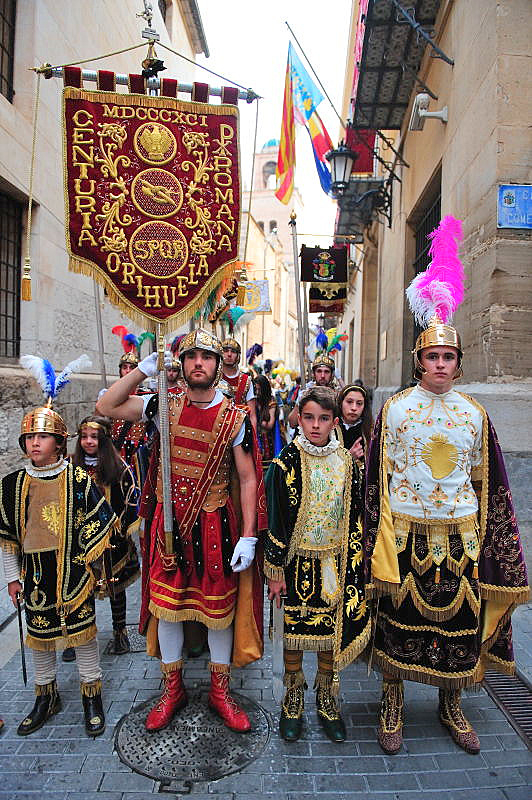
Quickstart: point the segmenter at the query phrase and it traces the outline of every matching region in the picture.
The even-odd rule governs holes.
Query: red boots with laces
[[[162,696],[159,701],[149,713],[146,719],[145,726],[148,731],[153,732],[161,730],[168,726],[177,712],[186,706],[188,701],[182,678],[182,668],[183,662],[182,660],[168,664],[161,663],[161,668],[164,675],[165,684]]]
[[[211,686],[208,699],[208,705],[222,720],[227,727],[236,732],[247,732],[252,728],[248,717],[231,696],[229,690],[230,666],[223,664],[218,664],[210,663],[209,667],[211,671]]]

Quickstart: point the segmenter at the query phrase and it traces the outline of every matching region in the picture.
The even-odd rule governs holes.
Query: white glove
[[[158,356],[157,352],[153,352],[138,364],[138,368],[146,377],[151,378],[155,377],[158,373],[157,364]],[[172,353],[167,350],[164,354],[164,364],[165,368],[171,367],[172,361]]]
[[[230,564],[234,572],[239,572],[248,568],[252,562],[255,554],[255,547],[258,540],[256,537],[241,537],[236,544]]]

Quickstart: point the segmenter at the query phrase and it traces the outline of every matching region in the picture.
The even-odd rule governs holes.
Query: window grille
[[[14,93],[13,88],[13,73],[14,51],[16,8],[16,0],[0,0],[0,94],[6,97],[9,102],[12,102]]]
[[[9,358],[18,358],[20,346],[20,301],[22,217],[22,206],[6,194],[0,193],[0,357]]]

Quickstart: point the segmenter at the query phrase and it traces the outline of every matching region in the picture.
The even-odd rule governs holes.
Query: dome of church
[[[273,138],[271,139],[270,139],[263,145],[262,150],[266,150],[270,148],[278,148],[280,144],[280,140]]]

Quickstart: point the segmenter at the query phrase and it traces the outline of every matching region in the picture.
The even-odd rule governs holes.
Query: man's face
[[[419,360],[422,366],[425,371],[422,377],[420,384],[422,387],[434,393],[439,394],[449,391],[452,386],[454,377],[458,369],[458,352],[456,348],[448,346],[442,346],[438,345],[423,349],[420,353]]]
[[[98,429],[85,426],[82,429],[80,437],[80,446],[85,453],[90,456],[94,456],[98,453],[99,442]]]
[[[58,459],[58,455],[59,447],[56,439],[52,434],[42,433],[31,433],[25,435],[25,444],[26,452],[35,466],[46,466],[55,463]]]
[[[185,353],[183,360],[183,373],[185,381],[191,389],[208,389],[214,382],[217,370],[217,357],[211,352],[199,349],[195,349]]]
[[[334,416],[332,411],[327,410],[314,401],[308,401],[304,406],[298,417],[298,423],[306,438],[313,444],[320,447],[326,445],[329,440],[331,432],[338,421]]]
[[[239,355],[237,351],[233,349],[228,347],[223,347],[223,361],[224,365],[230,367],[234,368],[238,364],[239,360]]]
[[[176,386],[179,378],[179,372],[180,372],[178,368],[170,367],[172,368],[167,368],[166,372],[167,376],[167,382],[169,387],[173,387]]]
[[[314,368],[314,378],[316,385],[321,386],[327,386],[331,382],[332,376],[332,372],[330,368],[326,366],[318,366]]]
[[[119,368],[119,373],[120,377],[123,377],[134,370],[135,369],[135,365],[131,363],[126,362],[122,364],[121,364]]]

